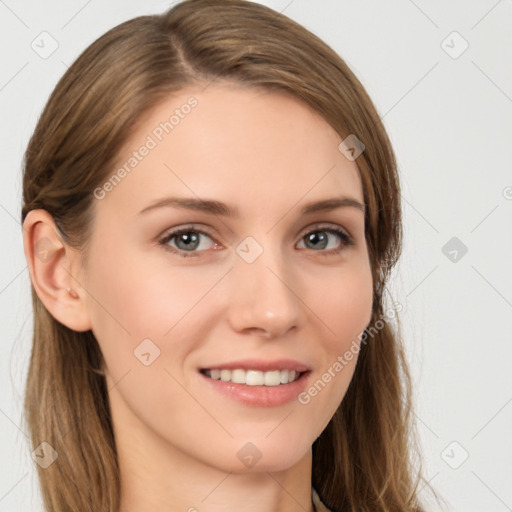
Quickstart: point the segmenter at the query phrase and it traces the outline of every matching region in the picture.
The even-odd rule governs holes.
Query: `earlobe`
[[[74,274],[74,268],[77,262],[77,253],[65,243],[51,215],[46,210],[39,209],[28,212],[23,224],[23,239],[25,256],[29,270],[31,281],[38,296],[52,316],[61,323],[76,331],[86,331],[91,329],[90,320],[84,299],[86,291],[82,287]]]

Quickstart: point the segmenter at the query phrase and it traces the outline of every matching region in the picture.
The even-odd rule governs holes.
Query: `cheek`
[[[152,423],[155,409],[161,409],[162,417],[169,421],[175,421],[174,412],[189,407],[190,397],[180,385],[187,385],[188,373],[183,371],[188,355],[208,339],[212,324],[209,319],[218,317],[213,307],[221,307],[213,303],[220,295],[208,293],[219,279],[219,272],[202,270],[198,267],[186,271],[181,267],[166,265],[148,264],[148,259],[140,256],[118,260],[105,255],[100,264],[91,269],[89,282],[92,298],[90,305],[93,318],[93,333],[100,346],[109,380],[109,388],[122,393],[124,402],[128,403],[133,411],[137,411],[145,417],[144,422]],[[161,404],[173,404],[165,409],[165,414]]]
[[[331,335],[326,337],[326,342],[330,351],[334,350],[338,351],[346,349],[354,339],[358,340],[370,321],[373,301],[373,282],[371,274],[371,270],[366,262],[356,263],[340,270],[337,274],[331,275],[330,279],[325,283],[328,290],[321,295],[317,291],[320,315],[329,328],[328,330]]]
[[[315,294],[310,296],[311,304],[315,303],[320,319],[317,325],[324,324],[323,349],[322,358],[314,379],[303,395],[299,397],[299,402],[309,407],[317,408],[319,414],[325,421],[319,426],[319,432],[323,430],[341,402],[351,381],[357,362],[362,334],[370,322],[373,302],[373,283],[370,266],[363,262],[341,268],[339,273],[331,274],[330,279],[324,283],[330,293],[320,294],[321,288],[315,288]]]
[[[146,337],[160,339],[189,314],[195,305],[215,282],[202,274],[191,279],[192,274],[179,268],[159,267],[153,263],[142,253],[130,257],[127,251],[122,259],[114,256],[122,251],[115,252],[106,250],[103,257],[91,268],[88,276],[89,304],[93,325],[100,339],[106,342],[112,340],[119,347],[122,339],[129,339],[129,343],[134,346]]]
[[[129,404],[129,408],[147,424],[155,422],[155,410],[160,410],[160,415],[165,424],[176,420],[174,415],[190,406],[191,398],[179,383],[183,382],[182,367],[187,355],[199,340],[207,338],[207,326],[203,326],[199,316],[208,314],[201,299],[214,284],[219,276],[207,276],[198,272],[194,279],[180,268],[163,268],[149,264],[147,258],[126,256],[122,259],[112,258],[106,250],[105,257],[90,270],[88,284],[91,293],[89,306],[92,317],[93,331],[103,354],[107,372],[107,384],[119,415],[126,422],[130,413],[123,412],[124,404]]]

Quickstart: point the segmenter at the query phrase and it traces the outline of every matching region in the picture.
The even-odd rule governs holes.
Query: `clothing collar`
[[[318,494],[314,488],[312,486],[312,499],[314,507],[316,511],[317,512],[331,512],[331,510],[327,508],[323,502],[321,500]]]

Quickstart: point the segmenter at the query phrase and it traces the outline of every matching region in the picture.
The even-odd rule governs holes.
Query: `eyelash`
[[[161,238],[158,242],[163,248],[165,250],[184,258],[191,257],[198,257],[201,253],[207,251],[191,251],[189,252],[180,250],[167,245],[170,240],[182,234],[196,233],[207,236],[216,243],[212,236],[205,231],[198,229],[193,226],[189,226],[168,233]],[[337,226],[333,225],[327,225],[323,226],[319,226],[312,230],[305,233],[301,238],[301,240],[308,235],[322,231],[338,235],[341,240],[341,246],[337,249],[332,249],[328,251],[323,250],[319,251],[314,251],[325,257],[334,256],[338,254],[345,249],[355,244],[354,239],[343,230]]]

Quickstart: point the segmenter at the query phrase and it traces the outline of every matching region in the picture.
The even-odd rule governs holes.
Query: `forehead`
[[[185,89],[165,99],[141,118],[124,148],[120,153],[109,177],[117,176],[99,207],[132,216],[153,201],[166,195],[190,197],[207,197],[238,205],[241,215],[245,213],[244,208],[258,208],[261,215],[264,211],[272,215],[286,207],[320,198],[346,195],[363,202],[362,186],[356,162],[348,160],[338,148],[342,139],[326,121],[306,104],[284,93],[257,88],[250,88],[227,84],[209,85],[204,91],[200,87]],[[271,212],[273,204],[277,211]]]

